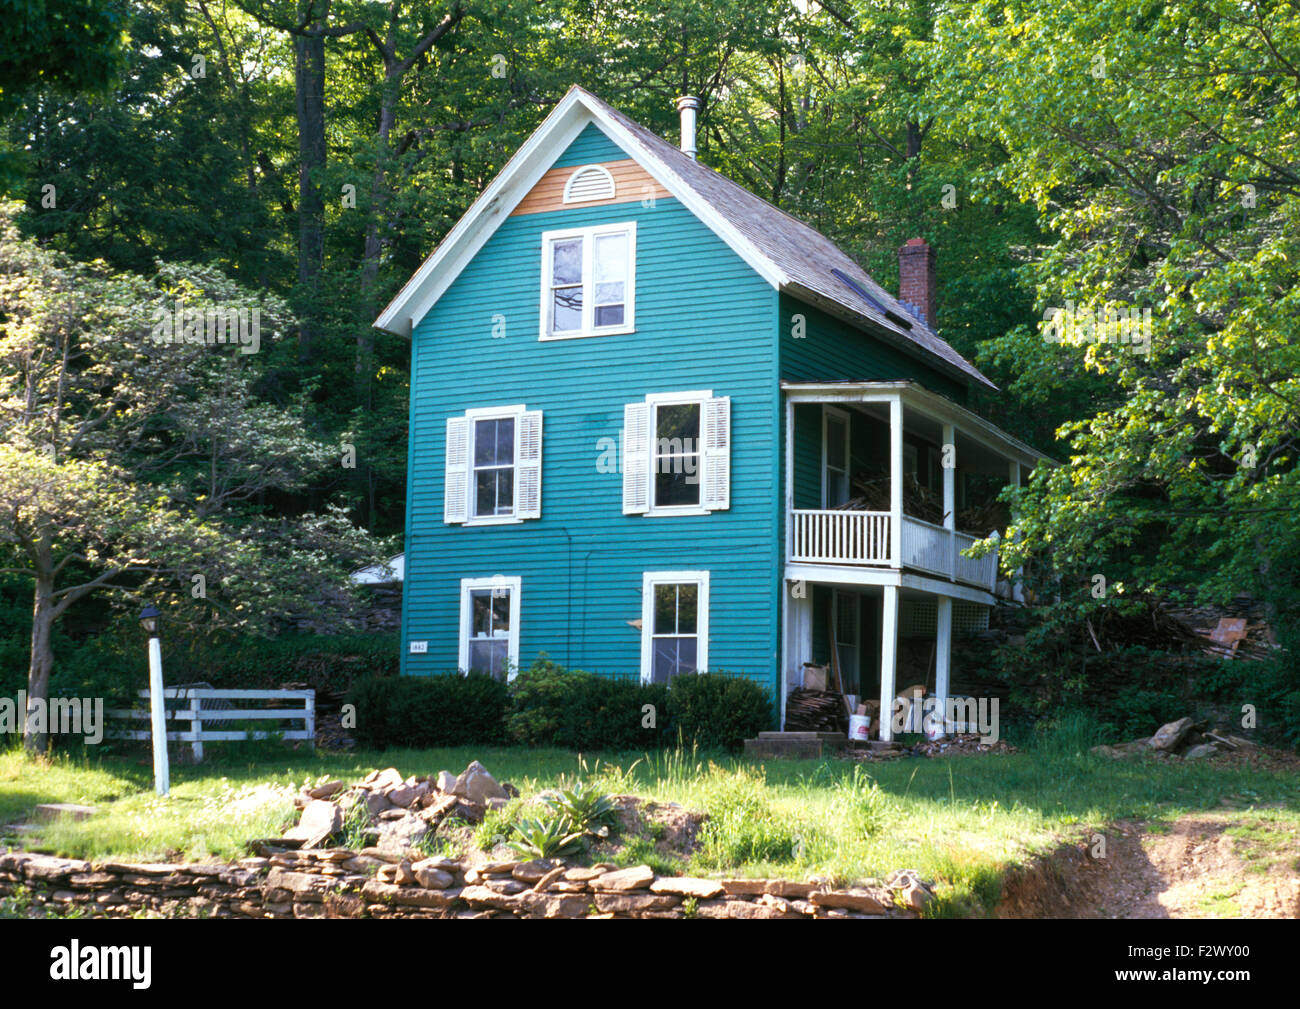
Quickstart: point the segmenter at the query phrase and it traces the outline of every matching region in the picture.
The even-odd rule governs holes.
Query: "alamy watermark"
[[[81,735],[86,745],[96,745],[103,741],[104,717],[104,698],[29,698],[25,691],[20,690],[16,698],[0,697],[0,735],[11,735],[23,731],[35,735]]]
[[[225,308],[218,306],[209,306],[203,309],[186,308],[183,301],[178,301],[172,310],[163,305],[155,309],[151,338],[155,344],[179,343],[212,345],[217,344],[239,344],[241,354],[256,354],[260,348],[261,327],[260,308]]]
[[[999,697],[950,697],[943,699],[935,695],[922,699],[902,696],[895,699],[891,715],[891,726],[894,734],[921,731],[931,738],[961,732],[978,732],[981,744],[990,745],[997,743],[1000,737],[999,724]]]
[[[1152,341],[1152,309],[1129,306],[1107,305],[1094,311],[1067,300],[1064,309],[1055,306],[1045,309],[1043,317],[1043,337],[1048,343],[1065,344],[1105,343],[1131,346],[1136,354],[1149,355]]]

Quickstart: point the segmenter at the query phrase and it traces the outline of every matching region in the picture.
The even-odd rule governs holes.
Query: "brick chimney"
[[[920,237],[908,240],[899,251],[899,300],[912,310],[929,327],[934,328],[935,298],[935,266],[933,249]]]

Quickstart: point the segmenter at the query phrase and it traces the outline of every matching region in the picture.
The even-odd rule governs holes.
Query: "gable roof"
[[[571,88],[374,322],[375,327],[409,337],[413,324],[423,317],[492,233],[585,126],[594,123],[775,288],[840,317],[961,380],[997,387],[902,305],[825,236],[693,158],[577,85]]]

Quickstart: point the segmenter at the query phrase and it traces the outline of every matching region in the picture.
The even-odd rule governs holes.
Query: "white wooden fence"
[[[203,744],[207,742],[264,739],[274,733],[286,740],[304,740],[315,743],[315,690],[254,690],[172,687],[163,691],[167,721],[189,722],[189,729],[167,729],[167,740],[191,743],[195,761],[203,760]],[[207,729],[204,724],[251,721],[255,720],[302,721],[302,729],[283,729],[271,727],[264,731],[253,729]],[[144,709],[112,709],[107,712],[108,716],[128,720],[148,720],[150,692],[146,689],[138,692],[145,705]],[[129,729],[113,733],[116,738],[147,740],[153,737],[150,731]],[[233,701],[282,702],[277,707],[236,707]]]

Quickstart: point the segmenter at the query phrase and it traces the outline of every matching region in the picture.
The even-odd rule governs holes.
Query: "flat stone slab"
[[[98,810],[94,807],[69,803],[45,803],[36,805],[32,818],[38,822],[49,822],[65,816],[75,820],[86,820]]]

